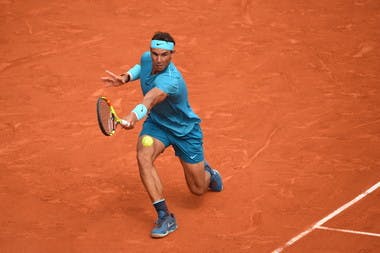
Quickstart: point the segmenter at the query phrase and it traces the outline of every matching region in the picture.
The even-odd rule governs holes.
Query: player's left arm
[[[108,70],[105,71],[108,75],[108,77],[102,77],[101,80],[108,86],[113,86],[115,87],[120,86],[131,81],[132,81],[136,80],[140,78],[141,67],[140,64],[136,64],[135,66],[130,69],[125,73],[118,75]]]

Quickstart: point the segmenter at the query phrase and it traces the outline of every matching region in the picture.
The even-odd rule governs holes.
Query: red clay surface
[[[0,7],[0,182],[0,252],[270,252],[379,181],[380,177],[380,51],[380,2],[376,0],[302,1],[197,0],[193,1],[117,1],[22,1],[0,0]],[[98,96],[105,95],[111,99],[120,115],[125,115],[142,98],[138,83],[115,89],[106,89],[100,81],[105,69],[121,73],[136,63],[141,53],[147,49],[152,35],[157,30],[169,31],[177,41],[175,62],[187,80],[192,107],[202,117],[207,159],[225,176],[225,190],[221,193],[208,193],[202,197],[193,196],[188,191],[180,165],[171,150],[167,150],[157,163],[170,209],[176,214],[180,228],[162,241],[148,237],[155,218],[155,213],[139,179],[135,156],[135,143],[141,125],[131,132],[123,131],[110,138],[103,137],[96,123],[95,102]],[[283,252],[375,252],[380,246],[380,238],[317,230]],[[346,229],[358,229],[380,234],[378,190],[355,209],[356,205],[330,223]]]

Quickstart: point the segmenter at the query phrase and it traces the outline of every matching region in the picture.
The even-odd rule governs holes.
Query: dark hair
[[[175,46],[175,42],[173,38],[169,33],[165,32],[157,32],[153,35],[152,40],[161,40],[169,42],[173,42]]]

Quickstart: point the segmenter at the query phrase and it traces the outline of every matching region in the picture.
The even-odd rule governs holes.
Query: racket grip
[[[128,121],[121,119],[120,122],[121,125],[128,127],[130,124]]]

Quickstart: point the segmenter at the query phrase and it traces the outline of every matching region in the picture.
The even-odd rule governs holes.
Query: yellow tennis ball
[[[144,147],[148,147],[152,146],[154,141],[152,137],[147,135],[148,136],[144,136],[142,139],[142,144]]]

